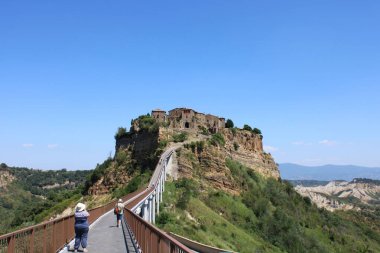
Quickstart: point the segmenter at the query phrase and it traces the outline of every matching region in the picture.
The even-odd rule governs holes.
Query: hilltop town
[[[163,110],[158,109],[152,110],[151,116],[155,119],[161,123],[168,123],[169,127],[183,129],[192,129],[197,130],[203,127],[207,129],[212,133],[216,133],[225,128],[225,118],[218,117],[210,114],[199,113],[192,109],[186,108],[176,108],[169,111],[168,114]]]

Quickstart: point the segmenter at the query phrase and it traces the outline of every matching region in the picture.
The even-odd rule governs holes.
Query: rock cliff
[[[0,169],[0,189],[1,189],[5,190],[9,184],[15,180],[15,177],[6,169]]]
[[[194,178],[200,178],[209,184],[214,188],[219,189],[234,194],[239,194],[240,190],[240,183],[234,182],[232,173],[226,165],[226,158],[235,160],[265,177],[272,177],[277,179],[280,177],[278,168],[270,154],[263,152],[261,136],[245,130],[233,129],[224,129],[220,134],[224,141],[220,141],[217,145],[213,144],[213,136],[188,143],[181,149],[177,152],[178,160],[178,171],[179,177]]]
[[[163,149],[176,142],[178,146],[185,144],[177,153],[178,166],[176,166],[175,177],[186,177],[201,176],[217,188],[237,194],[239,190],[233,182],[231,172],[226,166],[226,157],[235,160],[257,172],[265,177],[272,177],[278,179],[280,175],[276,164],[271,156],[263,151],[262,135],[253,131],[234,128],[226,128],[220,124],[221,118],[216,118],[219,124],[217,128],[211,128],[207,117],[203,120],[198,120],[195,125],[179,124],[175,127],[165,121],[165,117],[144,115],[132,121],[130,131],[120,128],[116,135],[115,156],[103,170],[101,174],[89,189],[89,194],[104,194],[129,182],[137,170],[153,170]],[[195,150],[189,149],[189,145],[203,145]]]
[[[338,210],[342,210],[359,209],[358,205],[360,204],[371,205],[380,203],[380,184],[375,183],[379,181],[371,180],[364,180],[356,179],[350,182],[344,181],[331,181],[326,185],[322,186],[306,187],[299,185],[295,187],[296,191],[303,196],[307,196],[318,206],[331,211]]]

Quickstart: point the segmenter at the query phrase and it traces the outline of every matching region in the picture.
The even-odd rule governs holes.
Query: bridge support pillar
[[[157,186],[157,188],[155,192],[156,201],[157,207],[157,216],[159,213],[159,206],[160,202],[159,193],[159,186]]]
[[[143,205],[143,219],[147,221],[148,221],[149,217],[149,212],[148,208],[149,210],[149,205],[148,200],[146,200]]]
[[[154,207],[153,209],[154,205],[153,200],[153,196],[152,194],[149,198],[149,215],[150,213],[149,220],[152,224],[153,222],[153,215]]]
[[[155,218],[156,214],[155,207],[156,203],[154,202],[156,202],[155,193],[153,193],[152,198],[152,213],[151,211],[152,215],[152,222],[154,225],[155,221]]]
[[[162,193],[165,189],[165,184],[164,186],[165,180],[165,175],[164,177],[165,172],[164,172],[161,179],[162,181]]]

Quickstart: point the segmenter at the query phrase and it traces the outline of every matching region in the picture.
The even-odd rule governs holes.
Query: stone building
[[[164,111],[159,109],[152,110],[152,117],[156,119],[159,122],[165,122],[169,124],[169,127],[183,129],[193,129],[197,130],[200,128],[207,128],[210,132],[215,133],[224,128],[225,126],[225,119],[209,114],[206,115],[202,113],[199,113],[192,109],[186,108],[176,108],[169,111],[168,114]]]
[[[154,109],[156,110],[152,110],[152,114],[151,114],[153,118],[154,118],[158,121],[161,122],[165,122],[167,118],[166,111],[165,111],[158,109]]]

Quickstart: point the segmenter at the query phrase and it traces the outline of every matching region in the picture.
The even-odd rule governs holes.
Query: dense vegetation
[[[225,122],[225,127],[228,128],[233,128],[234,126],[234,124],[232,120],[231,119],[227,119],[226,124]]]
[[[126,137],[130,135],[130,132],[127,132],[126,128],[123,127],[119,127],[114,137],[116,141],[117,140],[119,140],[120,139]]]
[[[379,222],[371,224],[363,221],[369,218],[370,213],[364,214],[357,212],[344,212],[332,213],[318,208],[311,203],[310,199],[303,197],[296,193],[291,184],[273,179],[265,179],[253,171],[230,159],[226,159],[226,164],[231,171],[235,182],[239,184],[242,191],[241,196],[236,196],[211,188],[200,178],[182,180],[168,184],[164,197],[165,207],[158,220],[160,227],[199,241],[219,247],[242,252],[313,252],[317,253],[346,252],[380,252],[380,245]],[[372,213],[372,219],[377,220],[376,212],[380,213],[378,209]]]
[[[262,138],[263,138],[261,130],[257,128],[253,128],[250,126],[246,124],[243,126],[243,130],[246,130],[258,135]]]
[[[376,185],[380,185],[380,180],[376,180],[364,178],[356,178],[352,180],[352,182],[357,183],[363,183]]]
[[[286,180],[294,186],[301,185],[306,187],[323,186],[328,184],[329,182],[329,181],[311,180]]]
[[[138,125],[141,131],[145,131],[151,133],[153,133],[158,132],[159,128],[159,125],[153,117],[148,113],[147,115],[142,115],[138,117],[137,122],[138,120]]]
[[[10,172],[16,179],[4,188],[0,190],[0,235],[15,229],[37,223],[52,215],[60,213],[72,203],[78,200],[82,195],[83,186],[87,176],[92,172],[90,171],[68,171],[64,169],[55,171],[51,170],[46,171],[23,168],[9,167],[1,163],[2,172]]]
[[[187,140],[188,136],[186,132],[180,132],[182,133],[175,134],[172,136],[173,140],[173,142],[177,143],[178,142],[183,142]]]

